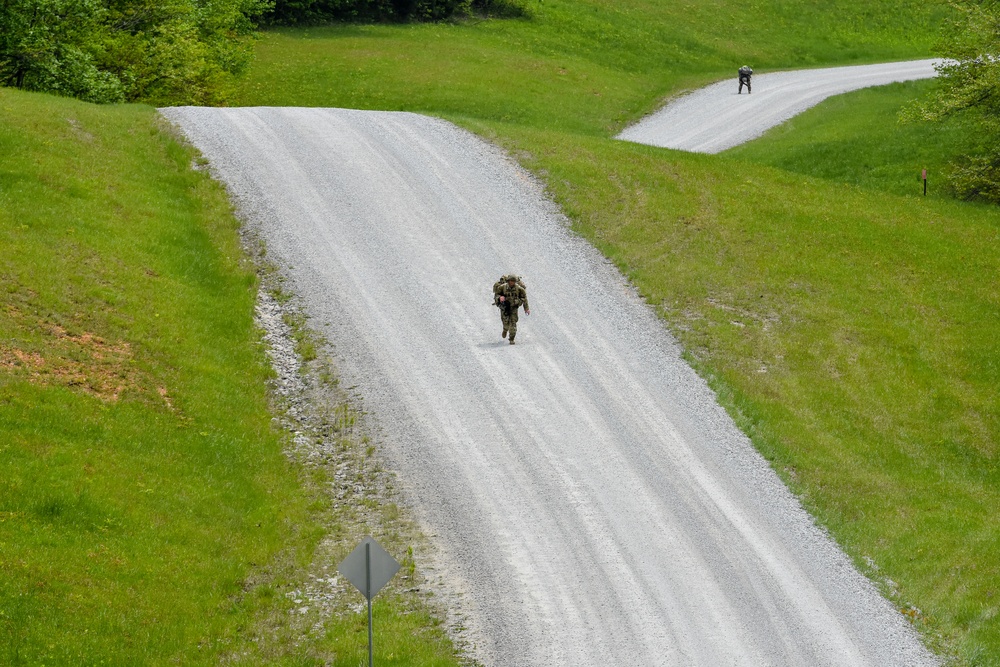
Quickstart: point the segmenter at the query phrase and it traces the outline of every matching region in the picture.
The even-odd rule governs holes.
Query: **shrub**
[[[940,85],[931,101],[916,108],[909,113],[927,120],[939,120],[958,115],[971,119],[978,124],[979,143],[975,150],[962,156],[951,166],[950,183],[958,195],[966,199],[983,199],[1000,204],[1000,56],[1000,0],[952,0],[953,19],[948,22],[939,50],[946,60],[938,66]]]
[[[255,19],[269,7],[268,0],[71,0],[0,0],[0,85],[71,96],[94,102],[142,101],[160,105],[181,104],[209,104],[223,102],[233,79],[244,71],[251,58]]]

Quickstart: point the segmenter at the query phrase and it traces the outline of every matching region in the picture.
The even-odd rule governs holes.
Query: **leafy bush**
[[[948,175],[950,184],[958,196],[965,199],[981,199],[1000,204],[1000,150],[995,149],[983,155],[969,155],[963,156],[954,162]]]
[[[255,19],[269,7],[268,0],[0,0],[0,85],[67,95],[94,102],[143,101],[159,105],[180,104],[210,104],[223,102],[234,79],[250,62]]]
[[[967,199],[982,199],[1000,204],[1000,56],[1000,0],[951,0],[954,17],[948,24],[940,49],[946,61],[938,67],[941,84],[930,102],[917,108],[915,114],[926,120],[941,120],[948,117],[961,116],[977,124],[980,138],[977,149],[959,158],[952,166],[950,183],[960,197]]]

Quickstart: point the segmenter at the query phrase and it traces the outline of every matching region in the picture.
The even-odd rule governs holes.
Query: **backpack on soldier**
[[[526,290],[526,286],[521,276],[510,274],[505,274],[493,285],[493,303],[498,307],[502,307],[499,298],[499,291],[503,285],[507,282],[510,277],[513,277],[519,286]]]
[[[747,78],[752,75],[753,71],[749,66],[745,65],[739,68],[738,73],[741,78]]]

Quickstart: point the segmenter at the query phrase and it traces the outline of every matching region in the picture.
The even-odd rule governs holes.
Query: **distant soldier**
[[[517,331],[518,309],[523,305],[526,316],[531,314],[527,298],[526,289],[523,282],[518,276],[511,274],[503,276],[493,287],[494,302],[500,310],[502,325],[502,338],[508,338],[509,344],[514,345]]]
[[[754,71],[749,66],[745,65],[739,68],[738,73],[739,83],[738,94],[742,94],[742,89],[745,83],[749,95],[751,92],[751,77]]]

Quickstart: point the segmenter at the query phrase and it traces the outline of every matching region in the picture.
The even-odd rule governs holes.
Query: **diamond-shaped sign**
[[[344,575],[369,601],[389,582],[400,568],[400,564],[371,537],[367,536],[338,566],[338,571]]]

